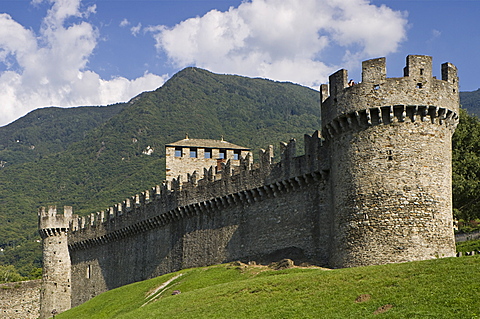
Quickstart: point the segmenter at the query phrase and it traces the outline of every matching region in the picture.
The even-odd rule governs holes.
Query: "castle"
[[[441,69],[441,80],[432,76],[432,57],[412,55],[407,57],[403,78],[386,78],[385,57],[362,62],[362,82],[349,87],[347,70],[340,70],[329,77],[329,85],[321,85],[322,131],[305,136],[304,155],[297,157],[295,140],[280,145],[281,161],[273,163],[273,147],[261,151],[258,161],[254,163],[248,149],[212,141],[187,139],[167,145],[167,181],[106,210],[80,218],[73,215],[70,207],[64,207],[64,214],[57,214],[55,206],[39,212],[39,230],[43,240],[44,263],[43,286],[41,296],[41,318],[49,318],[53,310],[61,312],[78,305],[107,290],[185,268],[203,266],[237,260],[246,261],[268,262],[286,258],[331,267],[349,267],[411,261],[454,256],[455,249],[452,219],[451,158],[451,137],[458,122],[459,102],[457,70],[453,64],[443,63]]]

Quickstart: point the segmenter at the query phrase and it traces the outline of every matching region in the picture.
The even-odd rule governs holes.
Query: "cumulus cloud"
[[[38,35],[31,30],[25,28],[14,20],[7,14],[0,14],[0,62],[6,66],[6,70],[0,73],[0,125],[6,124],[33,109],[44,106],[54,105],[58,106],[103,105],[127,100],[143,91],[155,89],[165,82],[165,77],[158,76],[147,72],[140,78],[132,80],[120,77],[107,80],[103,79],[96,73],[87,69],[88,60],[97,44],[99,33],[92,25],[84,21],[66,25],[65,20],[71,17],[83,18],[95,13],[95,5],[82,10],[79,0],[44,0],[52,4],[43,21]],[[43,0],[34,0],[34,3],[39,3]]]
[[[151,26],[145,29],[152,33],[156,41],[156,50],[165,52],[173,66],[180,67],[195,65],[217,72],[232,73],[291,81],[314,87],[326,81],[328,74],[337,69],[339,65],[357,65],[360,59],[387,55],[396,51],[400,43],[406,39],[406,15],[383,5],[379,7],[371,4],[365,0],[251,0],[242,2],[237,8],[232,7],[226,12],[213,10],[200,17],[188,19],[170,28],[165,26]]]

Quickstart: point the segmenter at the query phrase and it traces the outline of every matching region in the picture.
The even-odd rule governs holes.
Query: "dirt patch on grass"
[[[373,314],[375,315],[387,312],[388,311],[393,308],[393,305],[389,304],[385,304],[387,305],[384,305],[378,308]]]
[[[142,307],[159,298],[161,295],[168,287],[172,282],[183,275],[183,273],[180,273],[175,276],[164,282],[153,290],[153,291],[148,292],[150,293],[145,297],[145,303],[140,307]]]
[[[361,294],[363,295],[359,295],[355,300],[355,303],[360,303],[368,301],[371,299],[371,295],[369,294]]]

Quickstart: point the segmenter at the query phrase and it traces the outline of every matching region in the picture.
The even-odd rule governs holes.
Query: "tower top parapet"
[[[57,214],[57,210],[56,206],[49,206],[47,211],[44,206],[40,208],[38,212],[38,221],[40,230],[45,229],[69,229],[69,224],[72,219],[73,214],[72,207],[68,206],[64,207],[64,214]]]
[[[420,105],[442,107],[457,112],[459,107],[459,98],[457,68],[452,64],[447,62],[441,65],[441,81],[432,75],[432,57],[423,55],[409,55],[406,59],[406,64],[403,77],[395,78],[387,78],[386,61],[384,57],[367,60],[362,62],[362,81],[354,85],[349,85],[347,70],[342,69],[329,76],[329,85],[324,84],[320,87],[322,106],[322,124],[326,125],[334,119],[347,113],[369,108],[400,105]]]

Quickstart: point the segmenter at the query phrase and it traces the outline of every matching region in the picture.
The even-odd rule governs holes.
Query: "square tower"
[[[221,163],[226,163],[229,159],[232,166],[240,166],[240,158],[245,158],[252,153],[249,148],[236,145],[223,140],[199,139],[189,139],[187,135],[185,139],[172,143],[166,145],[166,180],[171,181],[181,175],[181,182],[187,181],[187,174],[192,174],[195,170],[199,179],[203,178],[204,169],[208,169],[212,166],[216,168],[214,173],[220,172],[222,166]]]

